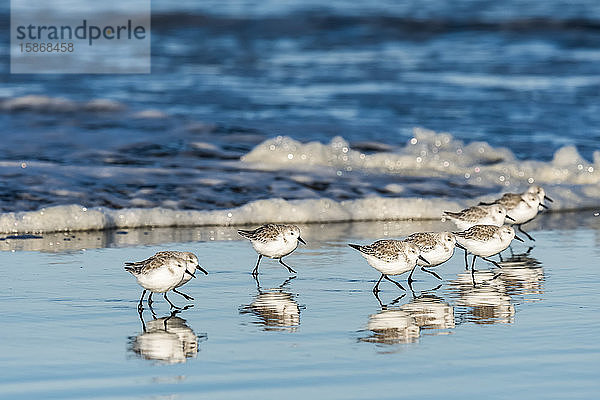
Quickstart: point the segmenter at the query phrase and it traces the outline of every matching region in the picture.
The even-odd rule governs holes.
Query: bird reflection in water
[[[284,290],[284,287],[292,281],[296,276],[289,278],[276,288],[266,289],[262,289],[259,282],[258,277],[255,277],[258,293],[251,304],[240,307],[240,314],[252,314],[257,317],[256,323],[262,326],[265,331],[282,331],[295,332],[300,324],[300,311],[302,307],[294,299],[294,295]]]
[[[450,283],[452,290],[457,297],[455,305],[467,308],[459,314],[459,319],[480,324],[510,323],[514,322],[515,309],[511,298],[507,292],[506,286],[500,277],[502,273],[492,270],[476,271],[473,274],[469,273],[460,273],[455,280]]]
[[[455,325],[454,312],[454,307],[447,303],[442,298],[432,294],[422,294],[412,299],[412,301],[399,308],[409,313],[414,317],[417,324],[420,328],[422,334],[426,329],[429,334],[437,334],[448,333],[444,330],[454,329]]]
[[[367,327],[369,335],[358,340],[365,342],[387,344],[393,344],[412,343],[417,341],[422,333],[426,331],[430,334],[437,334],[446,333],[455,326],[453,307],[440,298],[430,293],[440,288],[441,285],[416,297],[414,293],[411,301],[398,307],[397,303],[405,296],[401,296],[384,306],[377,294],[375,295],[382,309],[379,313],[370,315]]]
[[[530,254],[532,246],[526,252],[517,254],[511,253],[510,257],[501,259],[500,265],[502,266],[502,270],[500,278],[504,284],[509,295],[519,295],[526,296],[525,301],[539,301],[543,292],[543,283],[545,279],[543,267],[539,261]]]
[[[146,323],[143,318],[143,311],[139,311],[139,317],[142,324],[143,332],[136,336],[129,337],[129,351],[144,359],[156,361],[160,363],[169,364],[184,363],[190,358],[195,358],[198,352],[198,346],[200,341],[207,340],[207,334],[196,335],[192,329],[188,326],[185,320],[177,316],[183,310],[175,310],[169,315],[158,319],[153,313],[153,319]]]

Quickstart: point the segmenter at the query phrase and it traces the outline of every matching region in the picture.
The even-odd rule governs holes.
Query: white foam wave
[[[328,145],[317,142],[302,143],[288,137],[282,136],[266,141],[252,150],[242,160],[257,167],[267,169],[324,167],[337,168],[340,172],[361,170],[408,176],[451,176],[462,177],[464,183],[478,186],[497,184],[508,187],[513,186],[523,188],[534,182],[541,184],[570,184],[583,185],[600,183],[600,151],[594,152],[593,163],[588,162],[579,154],[574,146],[566,146],[556,152],[552,161],[517,160],[514,154],[506,148],[495,148],[484,142],[473,142],[467,145],[446,133],[438,133],[428,130],[416,128],[413,137],[406,146],[394,152],[383,152],[367,154],[351,149],[349,143],[340,137],[335,137]]]
[[[326,198],[287,201],[283,199],[273,199],[254,201],[240,207],[224,210],[176,210],[161,208],[130,208],[117,210],[101,207],[91,209],[76,205],[56,206],[30,212],[15,212],[0,214],[0,233],[32,233],[156,227],[231,226],[260,224],[269,222],[276,223],[317,223],[363,221],[408,220],[439,220],[444,210],[458,210],[490,197],[484,197],[471,200],[453,201],[437,198],[394,198],[373,196],[361,199],[342,201],[336,201]],[[598,207],[600,196],[600,188],[581,190],[555,186],[549,192],[553,198],[552,209],[566,211]]]
[[[5,213],[0,215],[0,233],[30,233],[93,230],[116,228],[162,227],[175,226],[187,227],[194,226],[225,226],[255,224],[270,222],[281,223],[285,222],[301,223],[409,219],[439,219],[441,210],[460,207],[459,203],[437,199],[401,199],[374,197],[339,202],[328,199],[313,199],[288,201],[281,199],[274,199],[254,201],[240,207],[227,210],[199,211],[193,210],[175,210],[160,208],[133,208],[116,210],[101,207],[90,209],[75,205],[48,207],[38,211],[28,212]]]
[[[25,233],[100,230],[113,228],[223,226],[258,224],[270,222],[315,223],[353,221],[428,219],[439,220],[444,210],[455,210],[497,197],[499,193],[478,198],[453,201],[445,199],[449,191],[435,195],[438,186],[428,184],[428,177],[442,177],[452,185],[461,186],[463,191],[474,186],[506,188],[502,191],[523,191],[531,183],[541,184],[555,201],[551,206],[553,210],[572,210],[600,208],[600,151],[594,152],[594,163],[589,163],[580,156],[574,147],[565,147],[557,151],[552,161],[520,161],[507,149],[493,147],[486,143],[478,142],[467,145],[449,135],[418,129],[408,145],[397,150],[367,154],[352,149],[343,138],[335,138],[328,144],[313,142],[304,144],[286,137],[279,137],[260,144],[244,157],[239,167],[251,169],[292,170],[310,170],[314,175],[332,177],[351,171],[358,171],[353,180],[343,181],[351,185],[360,185],[362,181],[382,175],[391,178],[382,180],[382,189],[399,197],[385,197],[369,194],[357,199],[336,201],[325,197],[331,192],[310,191],[310,197],[322,197],[286,201],[280,198],[252,201],[242,206],[224,210],[183,210],[155,207],[138,191],[129,204],[135,208],[114,209],[103,207],[88,208],[78,205],[55,206],[28,212],[12,212],[0,214],[0,233]],[[393,181],[395,176],[423,176],[423,185],[430,194],[425,199],[404,194],[404,187]],[[302,174],[295,174],[296,179],[302,180]]]

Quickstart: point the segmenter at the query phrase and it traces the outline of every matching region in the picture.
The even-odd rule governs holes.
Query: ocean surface
[[[152,73],[147,75],[10,75],[9,42],[0,40],[0,130],[0,310],[0,399],[231,399],[238,398],[287,399],[450,399],[481,398],[590,399],[598,396],[600,248],[600,7],[598,0],[498,1],[481,0],[437,1],[245,0],[228,1],[152,0]],[[475,286],[465,269],[462,251],[436,270],[443,280],[416,271],[413,289],[405,293],[384,282],[378,299],[371,290],[379,276],[347,243],[368,243],[381,238],[400,238],[414,232],[455,229],[449,221],[440,221],[442,210],[457,210],[508,191],[522,191],[532,184],[542,185],[555,203],[525,227],[537,241],[516,244],[502,254],[502,270],[478,260]],[[196,298],[190,303],[173,293],[169,299],[186,309],[174,313],[158,295],[153,310],[136,311],[141,289],[123,267],[124,262],[140,260],[165,249],[194,251],[210,274],[191,281],[181,290]],[[257,257],[250,244],[237,234],[237,226],[286,221],[298,223],[307,242],[285,260],[299,273],[293,280],[276,261],[263,259],[258,282],[250,274]],[[6,2],[0,8],[0,36],[8,39],[10,14]]]
[[[264,398],[395,399],[402,398],[445,399],[484,398],[593,399],[600,388],[598,379],[600,276],[596,261],[600,255],[600,233],[597,219],[585,213],[543,214],[531,226],[535,247],[516,242],[504,253],[501,271],[478,259],[475,286],[464,266],[462,251],[436,270],[444,280],[416,271],[413,291],[403,292],[389,282],[381,283],[379,299],[371,291],[379,276],[348,243],[369,243],[380,237],[401,237],[416,231],[445,229],[448,225],[438,221],[357,222],[301,225],[302,235],[307,243],[285,259],[298,273],[294,280],[277,261],[263,259],[258,282],[250,274],[257,257],[249,242],[236,235],[233,228],[169,228],[104,232],[80,232],[52,237],[3,240],[0,253],[2,335],[0,343],[0,397],[8,399],[217,399]],[[174,293],[168,296],[177,306],[193,306],[174,314],[160,296],[154,296],[154,316],[148,307],[138,316],[137,303],[142,290],[123,268],[124,261],[139,260],[165,249],[194,251],[209,274],[193,280],[180,290],[196,298],[189,302]],[[397,278],[406,286],[406,275]]]
[[[443,208],[455,208],[508,191],[522,191],[531,183],[541,184],[556,201],[554,210],[594,208],[600,205],[600,72],[600,3],[594,0],[529,2],[511,1],[390,2],[385,0],[362,2],[272,1],[152,1],[152,73],[148,75],[10,75],[8,62],[0,64],[0,127],[0,212],[0,232],[25,232],[116,227],[260,223],[272,220],[311,221],[414,218],[438,218]],[[8,34],[9,9],[2,8],[0,33]],[[8,55],[8,43],[1,42],[0,51]],[[361,209],[389,211],[361,214]]]

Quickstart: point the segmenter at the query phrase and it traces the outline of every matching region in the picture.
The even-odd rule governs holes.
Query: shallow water
[[[529,229],[537,240],[532,250],[519,243],[505,253],[501,277],[488,281],[497,272],[478,260],[475,289],[464,269],[462,252],[437,269],[444,281],[417,272],[414,292],[397,299],[403,293],[390,284],[382,283],[381,302],[370,292],[378,275],[346,242],[366,243],[385,236],[401,236],[417,230],[444,228],[442,222],[384,222],[303,226],[303,237],[309,242],[285,260],[299,272],[295,279],[288,280],[288,272],[273,260],[262,260],[259,288],[249,273],[257,258],[248,242],[238,240],[233,230],[205,229],[157,230],[104,233],[102,245],[73,245],[60,249],[48,243],[59,243],[57,236],[45,239],[10,239],[14,243],[38,243],[37,251],[0,251],[0,278],[6,285],[0,296],[0,307],[5,335],[0,343],[0,392],[7,398],[196,398],[201,394],[211,398],[268,397],[304,398],[311,396],[334,398],[462,398],[481,394],[488,398],[593,398],[600,387],[597,378],[599,320],[598,315],[600,274],[593,260],[600,256],[600,225],[592,213],[545,215]],[[124,261],[141,259],[165,248],[195,251],[210,274],[188,283],[184,291],[196,298],[192,306],[164,322],[171,312],[161,296],[155,296],[156,322],[148,309],[142,315],[146,328],[145,334],[136,307],[141,290],[123,268]],[[182,306],[187,302],[173,293],[169,299]]]

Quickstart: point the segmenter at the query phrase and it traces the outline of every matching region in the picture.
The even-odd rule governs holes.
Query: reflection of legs
[[[296,276],[292,276],[288,278],[278,287],[281,289],[282,289],[294,279],[296,279]]]
[[[383,273],[377,282],[373,289],[373,293],[375,293],[375,294],[379,292],[379,291],[378,287],[380,283],[384,277],[385,276]]]
[[[485,257],[479,257],[482,258],[484,260],[489,262],[495,265],[496,267],[501,268],[502,268],[498,263],[493,260],[490,259]]]
[[[147,290],[145,289],[144,288],[142,295],[138,304],[138,310],[143,310],[143,306],[142,303]]]
[[[529,238],[531,241],[535,241],[535,239],[533,237],[523,230],[521,224],[517,225],[519,231]]]
[[[374,288],[373,292],[376,298],[379,303],[382,310],[388,309],[387,308],[387,306],[383,304],[380,298],[379,299],[378,291],[374,291],[376,290]]]
[[[399,302],[402,298],[406,296],[406,293],[403,294],[395,299],[392,302],[391,301],[389,305],[393,305]]]
[[[181,308],[176,306],[168,299],[166,291],[163,295],[163,296],[168,303],[170,304],[171,308],[175,308],[177,309]]]
[[[433,275],[434,276],[439,279],[442,280],[442,279],[438,274],[433,271],[425,269],[425,267],[421,267],[421,270],[424,272],[426,272]]]
[[[386,275],[384,275],[384,278],[389,281],[393,283],[401,289],[404,290],[406,289],[399,283],[393,280]]]
[[[146,331],[146,327],[145,322],[143,318],[143,309],[138,307],[138,313],[140,320],[142,324],[144,334]]]
[[[173,288],[173,292],[178,294],[182,296],[187,300],[194,300],[194,298],[186,294],[179,291],[175,288],[174,290]]]
[[[408,282],[409,286],[411,286],[413,281],[412,276],[417,266],[416,264],[411,271],[411,272],[408,278]]]
[[[259,256],[255,267],[252,272],[252,275],[256,277],[258,274],[258,270],[259,264],[262,258],[262,254],[259,254]]]
[[[287,268],[290,273],[296,273],[296,271],[294,270],[289,266],[283,262],[282,258],[279,258],[279,262],[284,266]]]

